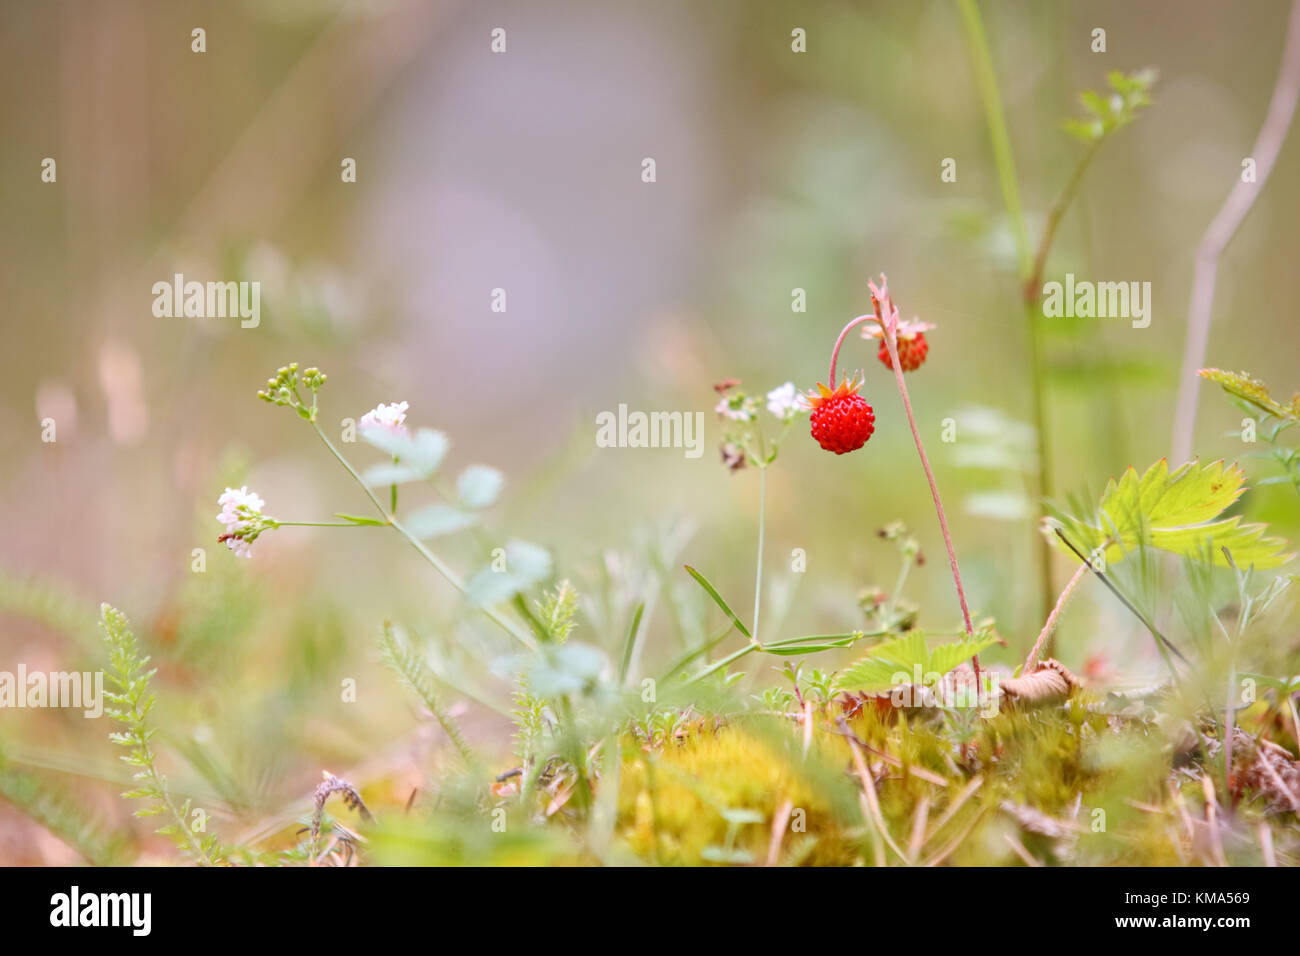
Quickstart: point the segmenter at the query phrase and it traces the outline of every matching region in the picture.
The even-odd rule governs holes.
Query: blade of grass
[[[618,676],[618,683],[621,687],[626,680],[630,666],[637,637],[645,608],[645,601],[639,603],[635,609],[627,635],[623,654]]]
[[[704,590],[732,622],[735,628],[741,632],[744,636],[752,641],[753,637],[750,631],[729,606],[716,589],[706,577],[690,565],[684,565],[685,569]]]

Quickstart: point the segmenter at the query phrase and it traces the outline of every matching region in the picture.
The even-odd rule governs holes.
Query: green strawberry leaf
[[[1219,519],[1223,511],[1236,502],[1245,490],[1245,474],[1238,465],[1225,465],[1222,460],[1203,465],[1198,461],[1189,462],[1171,473],[1165,459],[1159,460],[1140,477],[1131,466],[1118,481],[1109,481],[1095,514],[1084,519],[1053,508],[1057,526],[1081,552],[1091,555],[1102,553],[1107,564],[1116,562],[1140,546],[1153,547],[1183,556],[1200,558],[1208,552],[1215,564],[1227,567],[1226,547],[1239,567],[1274,568],[1289,561],[1295,555],[1282,553],[1287,542],[1279,538],[1264,537],[1267,525],[1242,522],[1241,516]]]
[[[869,655],[852,665],[839,675],[836,682],[836,691],[880,692],[902,684],[930,684],[963,662],[980,653],[996,642],[996,637],[984,636],[953,642],[928,649],[923,634],[917,630],[872,647]]]
[[[1300,421],[1300,395],[1295,396],[1289,405],[1284,405],[1272,397],[1267,386],[1246,372],[1232,372],[1214,368],[1204,368],[1197,371],[1200,377],[1220,385],[1226,392],[1243,400],[1273,416],[1285,420]]]

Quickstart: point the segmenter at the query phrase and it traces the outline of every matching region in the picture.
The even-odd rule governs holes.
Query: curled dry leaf
[[[1004,679],[1000,685],[1004,701],[1009,705],[1030,707],[1056,703],[1068,699],[1080,685],[1079,679],[1062,664],[1054,659],[1048,659],[1036,663],[1030,671],[1018,677]]]

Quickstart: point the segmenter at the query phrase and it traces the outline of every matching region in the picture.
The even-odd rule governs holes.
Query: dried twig
[[[1282,61],[1264,123],[1249,155],[1255,160],[1256,176],[1253,182],[1238,180],[1202,239],[1196,255],[1188,321],[1188,330],[1172,439],[1172,460],[1179,463],[1191,457],[1197,405],[1198,385],[1197,371],[1204,363],[1208,342],[1219,257],[1232,239],[1267,181],[1287,135],[1300,93],[1300,0],[1296,0],[1292,7]]]
[[[1216,791],[1213,782],[1208,774],[1202,774],[1201,781],[1206,801],[1205,811],[1207,823],[1210,835],[1211,845],[1217,865],[1226,867],[1227,863],[1223,848],[1218,819],[1218,803]]]
[[[1043,865],[1036,859],[1032,855],[1019,839],[1010,833],[1004,833],[1003,837],[1005,841],[1022,861],[1029,867],[1040,867]]]
[[[914,814],[911,832],[908,845],[908,853],[913,859],[917,858],[924,842],[930,804],[930,799],[928,793],[923,793],[917,804]]]
[[[1075,589],[1089,569],[1089,565],[1085,563],[1079,566],[1059,596],[1025,662],[1022,672],[1029,672],[1042,648],[1051,636],[1057,625],[1061,613],[1073,594]]]
[[[849,743],[854,765],[862,785],[862,801],[867,816],[875,825],[885,843],[906,863],[910,865],[912,860],[895,842],[889,832],[880,808],[874,780],[864,760],[855,736],[850,733],[845,736]],[[843,718],[839,718],[840,723],[844,724]],[[842,728],[847,730],[847,725]]]
[[[924,867],[933,867],[940,864],[962,844],[982,818],[984,810],[979,810],[973,815],[971,820],[936,854],[924,862]]]
[[[1192,819],[1188,811],[1179,788],[1171,779],[1168,784],[1170,795],[1183,826],[1187,839],[1191,843],[1195,837],[1195,831]]]
[[[904,776],[912,776],[938,787],[945,787],[949,786],[949,781],[940,775],[923,767],[912,764],[906,764],[898,758],[886,752],[878,750],[856,736],[843,720],[839,720],[839,725],[841,729],[835,732],[842,736],[850,738],[865,751],[889,765],[903,771]]]
[[[975,792],[979,789],[983,782],[983,776],[976,776],[970,780],[964,788],[960,791],[949,805],[931,830],[927,838],[927,842],[935,837],[954,816]]]
[[[999,808],[1013,818],[1026,830],[1056,840],[1065,840],[1074,837],[1081,829],[1072,821],[1059,820],[1031,807],[1006,800],[1001,803]]]
[[[793,808],[793,802],[787,798],[778,807],[773,817],[768,852],[765,865],[770,867],[776,866],[780,858],[780,852],[786,830]]]
[[[1269,867],[1277,867],[1277,861],[1274,852],[1271,830],[1267,822],[1260,822],[1257,830],[1265,865]]]

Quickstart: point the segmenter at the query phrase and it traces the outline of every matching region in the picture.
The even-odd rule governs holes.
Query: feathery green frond
[[[385,622],[379,645],[381,659],[398,677],[401,683],[418,698],[433,715],[467,765],[472,766],[477,763],[477,758],[465,740],[458,724],[443,704],[434,687],[432,677],[428,669],[415,653],[401,644],[389,622]]]
[[[178,807],[168,792],[166,779],[157,769],[151,741],[158,731],[147,720],[156,700],[148,687],[155,670],[146,670],[150,658],[143,654],[124,614],[105,603],[101,607],[101,627],[111,663],[105,677],[117,690],[105,689],[104,696],[112,706],[104,708],[109,717],[123,725],[125,731],[109,733],[110,740],[129,751],[119,759],[137,769],[133,777],[140,783],[137,787],[122,794],[123,798],[149,801],[134,813],[138,816],[167,816],[171,821],[156,829],[157,833],[170,837],[177,846],[201,865],[217,865],[225,862],[225,853],[214,834],[196,835],[189,823],[191,804],[188,800]]]
[[[130,855],[120,835],[111,834],[62,788],[42,775],[23,768],[11,761],[0,748],[0,797],[52,833],[75,851],[90,865],[120,865],[130,862]]]

